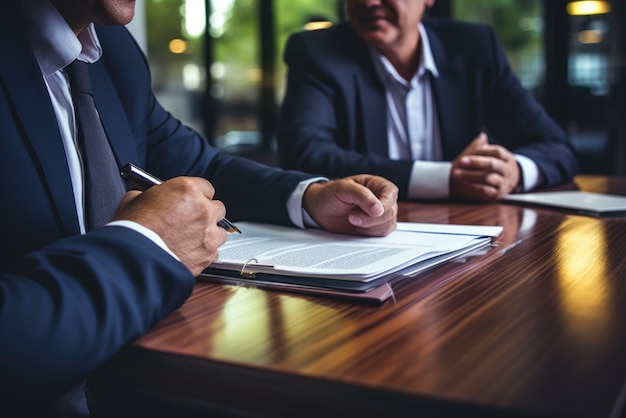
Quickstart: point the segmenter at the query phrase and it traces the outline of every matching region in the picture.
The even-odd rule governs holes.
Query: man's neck
[[[418,32],[414,42],[406,42],[403,44],[396,47],[380,50],[380,53],[385,56],[394,67],[400,76],[404,78],[405,80],[410,81],[417,71],[419,67],[421,54],[420,53],[421,44],[420,37]]]
[[[62,0],[50,0],[52,4],[56,7],[59,12],[63,17],[74,33],[78,36],[80,32],[88,26],[90,22],[82,19],[74,6]]]

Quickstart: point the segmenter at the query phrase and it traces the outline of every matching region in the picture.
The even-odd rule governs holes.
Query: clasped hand
[[[513,191],[519,183],[521,173],[514,155],[502,146],[489,144],[486,134],[482,133],[474,139],[462,153],[454,160],[450,180],[450,196],[455,198],[484,201],[491,201],[496,200]]]

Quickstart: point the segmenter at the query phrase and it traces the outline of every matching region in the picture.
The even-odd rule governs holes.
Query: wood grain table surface
[[[127,347],[98,373],[101,387],[126,393],[127,398],[168,399],[170,404],[206,412],[207,416],[271,416],[283,417],[373,416],[500,416],[623,417],[626,375],[626,217],[595,218],[562,211],[499,203],[479,204],[434,202],[400,204],[400,221],[504,226],[504,231],[488,252],[441,266],[413,278],[393,283],[395,298],[378,305],[253,288],[199,282],[188,301],[146,335]],[[626,195],[626,178],[578,175],[570,188]]]

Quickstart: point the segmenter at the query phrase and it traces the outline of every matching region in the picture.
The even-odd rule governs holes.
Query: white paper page
[[[465,225],[453,224],[414,223],[407,222],[397,222],[397,230],[405,231],[424,232],[447,234],[457,234],[496,237],[499,236],[503,230],[502,226]]]
[[[376,277],[396,271],[420,261],[442,254],[477,245],[491,239],[467,235],[440,234],[400,231],[396,231],[385,237],[367,237],[333,234],[319,230],[301,230],[293,228],[241,222],[237,224],[243,234],[229,234],[228,240],[219,250],[219,259],[212,267],[239,270],[246,264],[246,271],[250,271],[313,277],[346,278],[366,279]]]

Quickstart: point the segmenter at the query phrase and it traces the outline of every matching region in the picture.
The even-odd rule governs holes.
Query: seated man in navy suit
[[[522,86],[509,67],[505,55],[492,30],[486,26],[438,19],[422,19],[425,9],[433,5],[436,0],[346,0],[348,21],[327,29],[294,34],[287,43],[284,60],[288,66],[287,88],[278,127],[279,162],[282,167],[338,177],[364,172],[387,177],[400,188],[400,200],[457,198],[481,201],[497,200],[506,194],[553,186],[569,182],[578,170],[577,156],[564,132]]]
[[[0,271],[0,416],[88,416],[84,387],[85,377],[131,340],[138,337],[166,315],[178,308],[190,294],[198,274],[215,260],[228,232],[216,225],[227,213],[230,220],[247,220],[298,226],[322,227],[335,232],[381,236],[395,229],[397,206],[397,187],[379,176],[363,175],[328,181],[301,172],[280,170],[221,153],[162,108],[151,90],[149,69],[145,57],[124,26],[134,17],[134,0],[1,0],[0,5],[0,146],[0,193],[2,200]],[[103,226],[93,227],[84,220],[93,185],[120,178],[118,168],[130,161],[166,181],[141,193],[121,187]],[[96,143],[87,134],[92,127],[101,132],[99,145],[107,144],[112,176],[91,172],[91,153],[81,151]],[[82,102],[91,95],[97,108],[86,114]],[[72,77],[71,62],[87,69],[81,77]],[[80,85],[77,80],[90,80],[91,90]],[[88,113],[92,124],[82,123]]]

